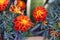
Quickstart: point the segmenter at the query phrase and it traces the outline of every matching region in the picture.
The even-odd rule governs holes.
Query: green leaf
[[[12,28],[9,24],[6,29],[8,33],[9,32],[13,29]]]

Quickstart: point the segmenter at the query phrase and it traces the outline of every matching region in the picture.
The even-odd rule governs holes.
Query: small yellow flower
[[[16,14],[22,14],[23,16],[23,12],[19,9],[21,8],[16,7],[18,6],[12,5],[10,9],[8,9]]]

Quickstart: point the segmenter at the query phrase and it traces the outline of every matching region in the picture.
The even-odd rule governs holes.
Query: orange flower
[[[17,6],[21,8],[23,11],[26,7],[26,3],[24,1],[18,0],[17,2]]]
[[[10,1],[11,0],[0,0],[0,11],[4,11],[8,5]]]
[[[47,13],[48,13],[46,9],[44,7],[40,6],[36,8],[33,12],[33,16],[36,22],[37,21],[38,22],[46,20]]]
[[[12,12],[14,12],[16,14],[22,14],[23,16],[23,12],[19,9],[21,8],[16,7],[18,6],[12,5],[9,10]]]
[[[15,26],[14,27],[15,30],[25,32],[30,29],[33,24],[29,18],[27,16],[21,15],[22,16],[18,16],[18,17],[14,19]]]

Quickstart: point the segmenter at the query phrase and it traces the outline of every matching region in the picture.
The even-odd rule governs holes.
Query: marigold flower
[[[8,5],[10,1],[11,0],[0,0],[0,11],[4,11]]]
[[[36,22],[37,21],[38,22],[46,20],[47,13],[48,13],[46,9],[44,7],[40,6],[36,8],[33,12],[33,16]]]
[[[14,24],[15,24],[14,28],[15,30],[25,32],[29,30],[33,24],[29,18],[27,16],[21,15],[22,16],[18,16],[18,17],[14,19]]]
[[[23,11],[26,7],[26,3],[24,1],[18,0],[17,2],[17,6],[21,8]]]

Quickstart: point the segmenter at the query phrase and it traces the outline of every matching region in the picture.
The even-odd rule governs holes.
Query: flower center
[[[0,4],[3,4],[5,1],[6,0],[0,0]]]
[[[27,24],[27,21],[26,20],[22,20],[23,25],[24,24]]]
[[[37,12],[37,16],[41,16],[42,18],[41,14],[42,16],[43,12],[39,10]]]

